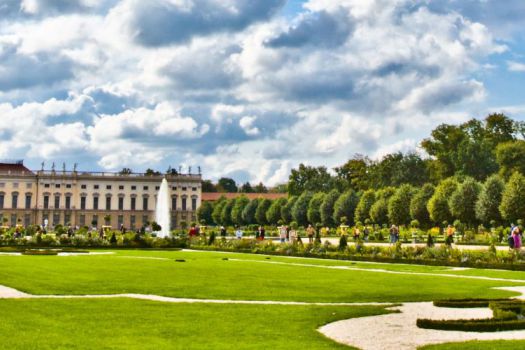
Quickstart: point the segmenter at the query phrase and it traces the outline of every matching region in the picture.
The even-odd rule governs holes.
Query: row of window
[[[92,187],[96,190],[100,189],[100,185],[96,184],[95,183]],[[113,185],[107,185],[105,186],[106,190],[112,190]],[[148,191],[150,187],[146,185],[142,187],[144,191]],[[81,189],[87,189],[88,186],[85,184],[81,184]],[[131,185],[131,190],[137,190],[137,186],[135,185]],[[123,185],[119,185],[118,188],[120,190],[124,190],[125,186]],[[45,185],[44,183],[44,188],[50,188],[51,184],[47,183]],[[72,184],[65,184],[65,188],[72,188]],[[191,190],[195,192],[199,189],[196,187],[192,187]],[[57,188],[61,188],[61,184],[55,184],[54,187]],[[186,187],[181,187],[182,191],[186,191],[189,189]],[[161,186],[155,186],[155,190],[159,190]],[[177,190],[177,186],[173,186],[171,190]]]
[[[31,189],[32,187],[32,183],[28,182],[29,183],[25,183],[27,189]],[[15,188],[19,188],[19,183],[15,182],[16,183],[12,183],[12,187]],[[0,182],[0,188],[5,188],[6,184],[5,182]]]

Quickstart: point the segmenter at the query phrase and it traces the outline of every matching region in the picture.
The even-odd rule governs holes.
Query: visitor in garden
[[[189,236],[190,238],[196,236],[197,234],[195,225],[192,225],[189,231]]]
[[[433,237],[429,232],[427,239],[427,247],[431,248],[432,247],[434,246],[434,241]]]
[[[297,230],[293,229],[289,230],[288,233],[289,240],[292,244],[296,244],[297,243],[298,233],[297,235]]]
[[[360,237],[360,231],[358,227],[356,226],[354,229],[354,234],[353,232],[354,240],[355,241],[357,242]]]
[[[453,236],[455,232],[454,227],[453,229],[452,225],[448,225],[446,232],[446,237],[445,244],[450,247],[452,245],[453,241]]]
[[[279,227],[279,232],[280,242],[283,243],[284,243],[287,237],[287,227],[283,225]]]
[[[518,250],[520,249],[522,245],[522,241],[519,227],[517,226],[516,226],[513,231],[512,234],[514,243],[513,246],[514,249]]]
[[[315,230],[311,224],[309,224],[306,231],[308,238],[310,244],[312,244],[314,239],[315,231]]]
[[[286,241],[289,242],[290,240],[290,232],[291,228],[288,226],[284,227],[286,228]]]
[[[394,244],[395,242],[396,244],[396,226],[394,225],[392,225],[389,231],[390,237],[390,243]]]
[[[222,238],[225,238],[226,237],[226,233],[227,233],[225,228],[226,227],[222,226],[220,228],[220,234]]]
[[[259,226],[258,231],[258,237],[256,237],[260,240],[264,240],[265,236],[265,228],[263,226]]]
[[[369,228],[366,226],[365,226],[363,231],[364,239],[365,242],[368,242],[369,236],[369,232],[370,234]]]
[[[240,227],[237,227],[235,234],[236,238],[240,240],[240,238],[241,240],[243,236],[243,232]]]

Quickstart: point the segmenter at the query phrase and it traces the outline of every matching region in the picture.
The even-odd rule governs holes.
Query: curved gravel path
[[[328,324],[318,329],[322,334],[335,341],[365,350],[381,350],[385,349],[408,350],[413,350],[425,345],[476,340],[525,340],[525,331],[521,330],[489,333],[450,331],[417,328],[416,323],[417,318],[440,319],[458,319],[487,318],[492,317],[492,311],[487,308],[475,308],[467,309],[435,307],[430,301],[421,303],[405,303],[397,307],[387,308],[400,312],[390,314],[349,319]],[[503,287],[498,289],[508,290],[522,293],[521,299],[525,299],[525,287]]]

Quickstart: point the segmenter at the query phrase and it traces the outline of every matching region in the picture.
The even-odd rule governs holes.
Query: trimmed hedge
[[[437,307],[462,308],[478,308],[489,307],[490,302],[498,302],[509,301],[509,299],[482,299],[470,298],[468,299],[455,299],[443,300],[433,301],[433,305]]]
[[[417,325],[419,328],[458,331],[479,332],[492,332],[514,330],[520,330],[525,329],[525,320],[506,320],[492,319],[470,320],[441,320],[417,319]]]

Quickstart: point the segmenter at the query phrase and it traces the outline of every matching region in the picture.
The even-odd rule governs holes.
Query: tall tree
[[[497,175],[493,175],[486,180],[481,191],[476,204],[476,216],[482,223],[489,224],[492,220],[499,224],[501,221],[501,215],[499,209],[502,199],[502,195],[505,188],[505,184],[501,178]]]
[[[254,191],[254,192],[259,193],[268,193],[268,190],[266,186],[261,182],[259,184],[255,186]]]
[[[307,212],[309,203],[313,196],[313,193],[309,191],[305,191],[299,196],[292,209],[292,215],[293,219],[298,225],[302,226],[306,226],[308,223]]]
[[[272,225],[274,225],[278,224],[279,220],[281,220],[281,209],[285,204],[286,206],[287,199],[285,198],[280,198],[273,201],[271,206],[268,209],[266,213],[267,222]]]
[[[201,184],[202,186],[202,192],[208,192],[212,193],[217,192],[217,190],[215,186],[212,182],[211,180],[203,180]]]
[[[213,221],[217,224],[221,224],[222,222],[221,218],[222,210],[225,205],[227,201],[225,197],[221,196],[218,201],[216,201],[213,205],[212,217]]]
[[[242,215],[245,208],[250,202],[250,201],[246,196],[242,195],[236,199],[235,203],[231,211],[231,219],[234,224],[238,225],[242,225],[246,223],[243,219]]]
[[[347,224],[351,226],[355,224],[354,220],[355,210],[358,204],[359,198],[355,191],[350,189],[340,195],[334,205],[334,209],[333,218],[335,223],[337,224],[341,223],[341,218],[346,216],[347,220]]]
[[[475,208],[481,188],[478,182],[471,178],[467,178],[462,183],[458,185],[456,189],[451,196],[449,200],[449,205],[452,216],[462,222],[467,224],[472,228],[476,222],[476,215]]]
[[[431,219],[434,223],[439,224],[445,221],[452,222],[452,216],[450,211],[449,202],[450,197],[454,192],[457,188],[458,184],[457,180],[453,178],[447,178],[440,183],[437,187],[433,195],[427,204],[427,209],[429,213]]]
[[[332,177],[328,172],[326,167],[317,167],[307,166],[303,164],[300,164],[298,169],[292,169],[289,177],[288,188],[289,195],[299,195],[306,191],[319,191],[326,192],[330,190],[332,186]]]
[[[433,185],[429,184],[425,184],[422,188],[418,190],[413,197],[410,204],[410,210],[411,218],[418,221],[422,227],[426,228],[431,226],[429,211],[428,213],[427,204],[434,193],[435,189]]]
[[[228,192],[232,193],[233,192],[237,192],[238,189],[236,183],[233,179],[224,177],[223,177],[218,180],[217,188],[218,192]]]
[[[245,193],[251,193],[255,192],[253,188],[250,183],[251,182],[247,182],[243,184],[240,189],[240,192]]]
[[[397,225],[408,225],[411,219],[410,214],[410,203],[414,192],[414,188],[410,185],[406,184],[399,187],[396,191],[394,195],[389,199],[388,204],[388,217],[390,222]]]
[[[355,154],[354,157],[341,166],[333,169],[337,173],[336,180],[339,191],[344,191],[348,189],[353,189],[357,191],[369,188],[370,184],[370,177],[368,173],[369,168],[373,162],[369,158],[359,154]]]
[[[231,213],[233,208],[235,204],[236,199],[232,197],[232,199],[227,200],[225,205],[222,208],[220,219],[221,219],[221,224],[226,226],[227,225],[232,225],[233,223],[231,217]]]
[[[313,196],[308,205],[307,214],[307,218],[308,222],[314,224],[321,223],[321,214],[320,210],[321,206],[324,201],[327,194],[320,192],[318,192]]]
[[[256,218],[255,217],[257,208],[259,204],[260,200],[258,199],[252,199],[244,208],[242,214],[242,218],[244,222],[248,224],[252,224],[256,222]]]
[[[333,219],[334,206],[336,202],[340,195],[338,191],[334,189],[327,194],[322,203],[320,209],[320,215],[321,221],[324,226],[332,227],[336,224]]]
[[[521,174],[525,174],[525,140],[516,140],[518,141],[513,141],[499,144],[496,149],[496,158],[498,163],[500,167],[500,173],[503,177],[507,179],[511,176],[513,172],[517,171],[521,173]]]
[[[204,223],[209,225],[214,223],[212,216],[213,211],[213,207],[211,203],[207,201],[203,201],[197,210],[197,216],[200,223],[204,222]]]
[[[525,178],[522,174],[515,172],[510,178],[506,185],[502,196],[502,200],[499,208],[502,216],[506,221],[517,223],[517,220],[521,220],[525,219]]]
[[[368,219],[370,219],[370,210],[372,206],[376,200],[375,191],[371,189],[364,192],[361,196],[355,211],[355,222],[359,222],[364,223]]]
[[[386,198],[380,197],[374,202],[370,210],[370,217],[373,223],[381,225],[389,223],[388,222],[388,201]]]
[[[299,197],[293,196],[288,199],[288,200],[286,204],[281,207],[281,218],[284,223],[287,224],[293,221],[292,210],[298,198]]]
[[[258,224],[260,225],[264,225],[268,224],[266,216],[268,210],[272,203],[273,202],[268,199],[261,199],[259,203],[256,210],[255,214],[255,218]]]

